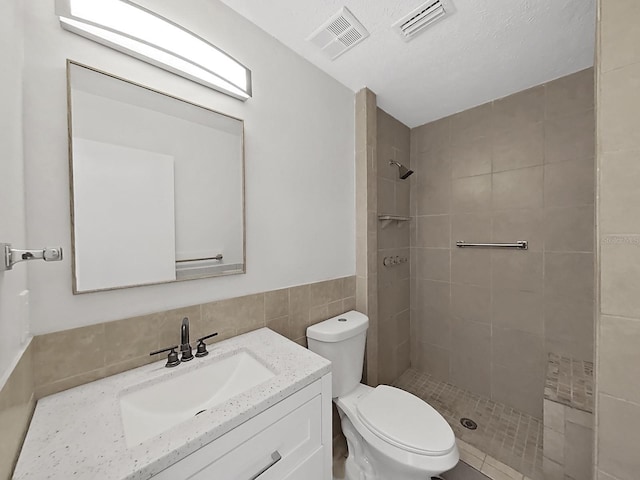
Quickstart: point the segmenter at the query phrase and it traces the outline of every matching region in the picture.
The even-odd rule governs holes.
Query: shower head
[[[389,164],[392,165],[396,165],[399,169],[399,178],[401,179],[405,179],[409,177],[410,175],[414,173],[414,172],[398,162],[391,160],[390,160]]]

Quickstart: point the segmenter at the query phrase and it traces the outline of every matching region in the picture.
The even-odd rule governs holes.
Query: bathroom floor
[[[423,399],[433,407],[446,419],[453,429],[457,439],[461,440],[534,480],[540,480],[544,478],[542,471],[542,455],[543,425],[541,420],[496,402],[435,379],[430,375],[410,368],[397,381],[395,385]],[[477,430],[470,430],[462,426],[459,420],[463,417],[469,418],[477,422]]]

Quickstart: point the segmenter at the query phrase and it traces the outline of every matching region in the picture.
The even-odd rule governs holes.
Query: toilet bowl
[[[343,432],[346,438],[349,453],[345,470],[347,480],[427,480],[453,468],[460,459],[452,429],[438,412],[421,399],[405,391],[386,385],[380,385],[374,388],[360,383],[364,356],[364,349],[368,319],[364,314],[352,311],[309,327],[307,331],[308,343],[311,350],[332,361],[333,396],[340,415]]]

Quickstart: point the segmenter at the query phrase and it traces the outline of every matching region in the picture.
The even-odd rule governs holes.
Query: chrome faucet
[[[180,350],[182,354],[181,361],[184,362],[192,360],[194,357],[190,343],[189,326],[189,321],[188,317],[184,317],[182,321],[181,332],[181,343]]]

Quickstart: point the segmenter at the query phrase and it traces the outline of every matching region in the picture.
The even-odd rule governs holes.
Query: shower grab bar
[[[528,241],[524,240],[525,241],[518,241],[514,243],[468,243],[464,241],[457,241],[456,246],[460,248],[472,247],[491,248],[510,248],[526,250],[528,249]]]

